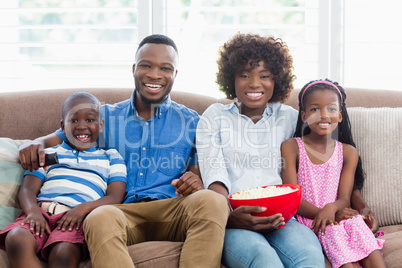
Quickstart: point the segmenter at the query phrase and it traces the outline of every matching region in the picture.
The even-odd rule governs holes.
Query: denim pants
[[[276,268],[287,267],[299,267],[320,268],[325,267],[325,261],[321,246],[314,232],[294,219],[291,219],[284,227],[265,235],[252,231],[240,229],[227,229],[225,235],[224,247],[222,259],[224,264],[232,268],[240,268],[245,267],[262,268],[271,267]]]

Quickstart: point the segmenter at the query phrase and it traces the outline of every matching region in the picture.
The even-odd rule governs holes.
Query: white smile
[[[246,93],[247,96],[253,97],[253,98],[262,96],[264,94],[260,92],[257,93]]]
[[[89,135],[87,135],[81,134],[83,135],[78,135],[74,136],[80,141],[83,142],[87,142],[89,139]]]
[[[146,87],[152,90],[157,90],[163,87],[161,86],[163,85],[155,84],[145,84]]]

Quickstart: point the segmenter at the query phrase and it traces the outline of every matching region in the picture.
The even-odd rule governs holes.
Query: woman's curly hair
[[[219,86],[220,91],[224,92],[228,99],[232,99],[236,98],[235,87],[235,75],[243,71],[245,65],[250,62],[251,67],[256,68],[260,61],[264,61],[268,70],[273,74],[274,83],[275,81],[273,96],[269,101],[270,103],[279,102],[285,102],[293,89],[293,83],[295,76],[293,73],[293,59],[289,52],[287,45],[280,38],[276,39],[271,36],[261,36],[257,34],[243,34],[239,33],[235,35],[222,46],[219,51],[217,79],[216,81]]]

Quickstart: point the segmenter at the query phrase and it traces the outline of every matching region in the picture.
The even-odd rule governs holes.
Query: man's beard
[[[154,108],[158,106],[164,102],[169,94],[170,90],[159,99],[157,100],[152,100],[146,99],[144,95],[140,94],[141,102],[146,106],[152,108]]]

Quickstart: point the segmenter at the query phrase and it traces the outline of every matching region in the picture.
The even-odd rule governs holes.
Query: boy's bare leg
[[[364,268],[386,268],[386,265],[382,256],[382,254],[379,250],[375,250],[367,257],[359,262]]]
[[[49,268],[78,268],[79,264],[82,259],[82,246],[78,244],[74,244],[69,242],[59,242],[52,247],[49,254],[48,261]]]
[[[37,244],[35,238],[29,230],[22,228],[16,228],[9,231],[6,237],[5,241],[5,245],[10,265],[11,268],[22,267],[42,268],[42,264],[36,254]]]

